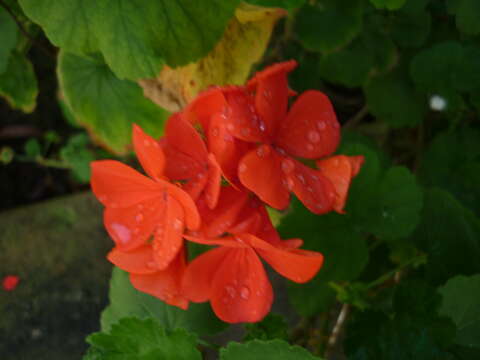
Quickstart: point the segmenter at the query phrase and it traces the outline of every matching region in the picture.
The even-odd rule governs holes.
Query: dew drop
[[[340,126],[338,122],[336,121],[333,122],[333,127],[335,128],[339,128]]]
[[[247,166],[243,163],[240,164],[238,169],[240,173],[244,173],[247,169]]]
[[[304,176],[302,174],[298,174],[297,177],[302,184],[305,184],[306,182]]]
[[[99,197],[99,201],[103,203],[107,201],[107,196],[105,195],[100,195]]]
[[[174,229],[179,230],[182,228],[183,222],[179,219],[177,218],[173,220],[173,225]]]
[[[229,131],[233,131],[235,127],[234,126],[232,123],[228,123],[226,126],[226,129]]]
[[[313,188],[309,186],[308,188],[307,186],[307,191],[310,192],[314,193],[313,192]]]
[[[135,216],[135,221],[138,223],[142,222],[144,218],[143,214],[140,213]]]
[[[250,133],[250,129],[248,128],[242,128],[241,130],[241,134],[244,136],[248,136]]]
[[[227,286],[226,285],[225,290],[227,293],[231,298],[235,298],[237,294],[235,288],[232,286]]]
[[[139,211],[143,210],[144,206],[142,204],[138,204],[137,206],[138,210],[141,210]]]
[[[149,147],[151,144],[149,140],[145,139],[143,142],[144,146]]]
[[[216,127],[212,129],[212,136],[217,137],[219,133],[219,131],[217,127]]]
[[[240,297],[245,300],[248,300],[250,296],[250,291],[248,287],[244,286],[240,289]]]
[[[136,235],[140,233],[140,230],[137,226],[135,229],[134,227],[133,233]]]
[[[112,202],[111,204],[110,202],[110,207],[113,208],[118,208],[118,204],[116,202]]]
[[[307,136],[309,141],[313,143],[318,143],[320,140],[320,136],[318,132],[314,131],[309,131]]]
[[[314,150],[314,146],[312,144],[308,143],[306,146],[306,147],[308,151],[312,151]]]
[[[281,167],[283,171],[283,172],[287,173],[287,174],[292,172],[294,170],[295,166],[294,162],[290,159],[284,159],[283,161],[282,159]]]
[[[156,262],[154,261],[151,261],[147,262],[147,267],[149,268],[156,269],[158,267]]]
[[[113,223],[112,225],[111,223],[111,227],[117,237],[122,244],[127,244],[131,239],[131,232],[129,228],[128,228],[124,225],[117,223]]]
[[[333,162],[333,166],[338,167],[339,165],[339,160],[338,159],[334,159]]]
[[[270,152],[270,148],[267,146],[260,146],[257,150],[257,154],[259,157],[263,157],[268,156]]]
[[[261,132],[264,132],[266,130],[266,126],[264,122],[261,119],[259,122],[259,128]]]
[[[321,203],[317,203],[315,206],[316,209],[321,210],[323,209],[323,205]]]
[[[324,121],[318,121],[317,124],[317,128],[321,131],[325,130],[326,129],[326,125]]]

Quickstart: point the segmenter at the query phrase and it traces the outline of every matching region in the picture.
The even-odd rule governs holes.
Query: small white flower
[[[447,102],[446,99],[439,95],[432,95],[430,99],[430,108],[435,111],[443,111],[445,110],[447,106]]]

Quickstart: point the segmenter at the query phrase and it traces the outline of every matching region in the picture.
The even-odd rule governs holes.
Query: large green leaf
[[[456,342],[461,345],[480,348],[480,308],[479,304],[480,294],[480,274],[468,277],[459,276],[449,279],[445,285],[439,289],[440,293],[444,296],[440,310],[441,314],[448,316],[454,321],[457,326],[457,330]]]
[[[363,1],[359,0],[321,0],[312,5],[308,4],[301,8],[296,18],[296,30],[303,45],[310,50],[324,52],[329,52],[338,49],[347,44],[360,32],[363,21]]]
[[[373,26],[368,26],[350,45],[344,48],[339,51],[328,54],[322,57],[319,66],[321,76],[331,82],[341,84],[350,87],[354,87],[362,85],[366,82],[371,75],[385,71],[395,63],[397,56],[395,46],[388,36]]]
[[[393,301],[394,305],[391,314],[372,310],[356,314],[351,321],[347,330],[347,336],[345,349],[349,359],[356,360],[380,359],[385,360],[410,359],[435,360],[440,359],[445,360],[456,359],[448,352],[455,333],[455,326],[449,319],[438,316],[437,309],[440,302],[439,296],[435,293],[435,289],[423,282],[415,281],[404,281],[395,291]]]
[[[167,331],[163,328],[153,319],[147,319],[143,320],[135,318],[126,318],[121,320],[118,324],[113,325],[109,333],[95,333],[86,338],[91,347],[84,360],[113,360],[128,359],[143,360],[166,359],[191,360],[199,360],[202,358],[200,353],[196,347],[197,341],[196,337],[182,329],[178,329],[173,331]]]
[[[392,37],[397,44],[404,47],[420,47],[426,40],[430,32],[431,24],[431,16],[429,12],[424,10],[416,11],[409,11],[405,8],[397,12],[392,22],[391,33]],[[409,3],[415,2],[418,0],[410,0]]]
[[[465,128],[452,132],[445,132],[440,134],[431,142],[423,155],[419,175],[420,180],[426,185],[440,187],[454,194],[460,202],[480,216],[480,187],[478,186],[480,179],[480,131],[470,128]]]
[[[24,56],[14,51],[11,53],[6,71],[2,74],[0,74],[0,95],[4,97],[12,107],[20,109],[23,111],[28,113],[34,110],[36,103],[36,98],[38,94],[38,88],[36,79],[31,62]]]
[[[397,10],[404,6],[406,2],[406,0],[370,0],[370,1],[376,8],[380,9]]]
[[[279,340],[265,341],[255,340],[244,344],[232,342],[225,348],[220,349],[220,360],[255,360],[259,359],[266,360],[320,360],[320,358],[313,355],[303,348],[296,346],[290,346],[287,342]]]
[[[396,69],[396,71],[380,76],[373,78],[364,88],[367,103],[373,115],[380,119],[385,121],[393,127],[397,127],[414,126],[422,122],[425,108],[415,91],[413,86],[404,72],[400,69]]]
[[[70,52],[83,53],[99,50],[115,74],[120,78],[136,79],[156,76],[165,63],[171,66],[183,65],[196,60],[207,54],[221,37],[228,21],[232,16],[239,1],[207,0],[160,0],[156,1],[136,0],[63,0],[53,2],[49,0],[21,0],[20,2],[26,14],[45,29],[47,35],[54,44]]]
[[[466,34],[472,35],[476,35],[480,33],[480,23],[478,20],[480,16],[480,2],[476,0],[458,0],[456,1],[448,1],[450,13],[455,14],[456,24],[460,31]]]
[[[211,310],[207,303],[199,304],[191,303],[186,311],[167,304],[156,298],[147,294],[138,291],[131,285],[127,273],[117,268],[114,268],[110,285],[110,304],[103,312],[101,318],[101,327],[103,331],[107,331],[117,322],[124,317],[153,318],[157,320],[165,329],[170,330],[181,328],[194,332],[200,335],[213,334],[223,329],[225,324],[218,320]]]
[[[307,0],[248,0],[245,2],[252,4],[260,6],[269,7],[277,7],[284,8],[290,10],[297,8],[303,5]]]
[[[419,225],[411,236],[421,250],[425,251],[427,255],[426,275],[434,284],[440,284],[456,274],[469,275],[480,272],[480,264],[478,260],[480,256],[480,224],[478,220],[471,212],[464,208],[448,193],[439,189],[429,189],[425,194],[424,204],[421,221]]]
[[[289,297],[298,312],[305,316],[310,316],[316,313],[327,310],[335,298],[335,291],[327,284],[331,281],[344,281],[353,280],[358,277],[368,261],[368,251],[365,240],[358,235],[346,216],[334,213],[320,216],[310,213],[295,199],[293,210],[283,218],[278,229],[283,238],[290,238],[295,237],[304,239],[304,248],[321,252],[324,256],[324,264],[315,278],[306,284],[299,284],[289,283]]]
[[[0,74],[4,73],[7,68],[8,63],[10,54],[16,44],[17,40],[17,27],[14,21],[8,12],[4,8],[0,6]]]
[[[160,136],[163,132],[163,126],[167,113],[144,97],[141,88],[135,83],[128,80],[121,80],[116,77],[105,63],[98,57],[84,57],[62,52],[61,51],[58,71],[61,89],[70,108],[76,119],[92,133],[95,139],[116,153],[125,153],[130,142],[132,124],[136,123],[153,136]]]

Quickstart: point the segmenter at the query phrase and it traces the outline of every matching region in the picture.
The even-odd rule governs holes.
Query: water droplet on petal
[[[103,203],[107,201],[107,196],[105,195],[100,195],[99,197],[99,201]]]
[[[231,123],[229,123],[226,125],[226,129],[229,131],[233,131],[234,129],[234,125]]]
[[[312,144],[308,143],[306,146],[306,147],[308,151],[312,151],[314,150],[314,146]]]
[[[269,146],[267,146],[263,145],[265,146],[260,146],[257,150],[257,155],[260,157],[264,157],[269,155],[270,151],[270,150]]]
[[[150,262],[146,262],[148,263],[146,264],[148,268],[150,268],[154,269],[158,268],[157,263],[154,261],[148,261]]]
[[[339,165],[339,161],[336,157],[333,161],[333,166],[338,167]]]
[[[135,229],[134,227],[133,233],[136,235],[140,233],[140,230],[137,226]]]
[[[324,121],[318,121],[317,124],[317,128],[322,131],[326,129],[326,125]]]
[[[143,142],[144,146],[149,147],[151,144],[149,140],[145,139]]]
[[[237,294],[237,293],[234,287],[232,286],[227,286],[226,285],[225,290],[227,293],[231,298],[235,298]]]
[[[316,209],[321,210],[323,209],[323,205],[321,203],[317,203],[315,206]]]
[[[314,131],[309,131],[307,135],[309,141],[313,143],[318,143],[320,140],[320,136],[318,132]]]
[[[304,176],[301,174],[297,174],[297,177],[302,184],[305,184],[306,182]]]
[[[245,172],[247,170],[247,166],[243,163],[242,162],[239,166],[238,170],[240,170],[238,171],[242,173]]]
[[[259,122],[259,128],[261,132],[264,132],[266,130],[266,126],[264,122],[261,119]]]
[[[335,128],[339,128],[340,126],[338,122],[336,121],[333,122],[333,127]]]
[[[138,223],[142,222],[144,218],[143,214],[140,213],[135,216],[135,221]]]
[[[313,192],[313,188],[309,186],[308,188],[307,186],[307,191],[312,192]]]
[[[112,208],[118,208],[118,204],[115,202],[113,202],[108,205]]]
[[[284,159],[283,161],[282,159],[281,167],[283,171],[283,172],[287,173],[287,174],[292,172],[294,170],[295,166],[294,162],[290,159]]]
[[[245,300],[248,300],[250,295],[250,291],[248,287],[244,286],[240,289],[240,297]]]
[[[248,128],[242,128],[241,130],[241,134],[244,136],[248,136],[250,133],[250,129]]]
[[[143,210],[144,206],[142,204],[138,204],[137,206],[138,210],[141,210],[139,211]]]
[[[217,127],[216,127],[212,129],[212,136],[216,137],[217,135],[218,137],[219,131]]]
[[[128,228],[124,225],[118,223],[114,223],[110,225],[112,229],[115,234],[120,242],[123,244],[127,244],[131,239],[131,232],[129,228]]]
[[[179,230],[180,230],[183,224],[183,222],[179,219],[177,218],[173,220],[173,225],[174,229]]]

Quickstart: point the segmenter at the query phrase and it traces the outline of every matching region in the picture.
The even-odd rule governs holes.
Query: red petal
[[[184,235],[185,239],[200,244],[213,246],[216,245],[225,247],[236,248],[244,248],[249,246],[242,241],[244,240],[239,240],[235,237],[230,236],[213,238],[205,238],[187,235]]]
[[[289,112],[285,121],[281,124],[275,140],[275,144],[286,150],[289,154],[303,158],[314,159],[330,155],[334,152],[338,145],[340,138],[340,127],[331,103],[327,96],[318,91],[310,90],[301,94],[293,105]]]
[[[142,274],[148,274],[153,273],[159,271],[153,258],[153,253],[151,245],[146,245],[133,250],[134,251],[125,252],[116,247],[107,255],[107,259],[116,266],[123,270],[131,273]]]
[[[182,115],[185,120],[193,124],[197,123],[201,124],[206,133],[208,129],[211,116],[217,113],[225,112],[226,102],[221,88],[211,88],[201,93],[189,104],[183,112]]]
[[[207,172],[198,172],[195,177],[186,182],[182,187],[183,190],[189,194],[193,201],[197,201],[197,200],[200,196],[204,190],[208,182],[208,177],[206,173]]]
[[[157,228],[153,242],[154,258],[160,270],[164,270],[176,256],[183,244],[184,220],[184,213],[182,208],[178,202],[172,198],[167,199],[166,213],[162,222]]]
[[[232,250],[227,248],[220,247],[208,251],[195,258],[187,267],[183,280],[183,292],[188,299],[194,302],[206,302],[210,297],[211,285],[214,277],[220,266],[227,258],[228,253]]]
[[[256,74],[254,78],[249,83],[250,88],[254,87],[256,92],[255,97],[255,104],[256,110],[260,118],[264,123],[264,128],[270,139],[274,135],[279,124],[283,122],[287,113],[288,97],[288,92],[287,73],[293,70],[296,66],[296,61],[289,61],[276,64]]]
[[[2,283],[3,289],[6,291],[13,291],[18,285],[20,281],[20,279],[18,276],[14,275],[8,275],[4,277]]]
[[[241,160],[238,169],[238,175],[241,182],[245,187],[252,191],[262,200],[271,207],[278,209],[283,209],[288,206],[290,197],[288,189],[283,181],[284,177],[281,170],[281,158],[269,145],[261,145],[255,150],[248,152]]]
[[[191,124],[185,120],[178,113],[173,115],[168,119],[165,130],[168,146],[175,148],[176,150],[189,156],[199,162],[206,164],[208,155],[205,143],[204,142],[199,134]]]
[[[175,148],[169,145],[169,144],[165,137],[164,137],[159,140],[159,142],[164,152],[166,160],[166,164],[165,173],[166,177],[171,180],[187,180],[195,178],[197,174],[198,174],[204,171],[204,164],[200,163],[195,159],[188,155],[179,151]]]
[[[162,196],[157,196],[156,198],[144,201],[132,206],[125,208],[113,208],[107,207],[104,212],[104,224],[109,234],[120,250],[125,251],[129,251],[145,244],[152,234],[158,223],[163,216],[166,204]]]
[[[159,196],[163,193],[167,183],[162,181],[154,181],[143,175],[131,168],[117,161],[109,160],[99,160],[91,163],[92,174],[91,181],[92,190],[101,203],[108,207],[128,207]]]
[[[292,190],[302,203],[312,212],[316,214],[323,214],[332,210],[335,198],[335,189],[329,179],[322,175],[321,171],[316,171],[304,165],[299,162],[295,161],[295,167],[291,172],[287,174],[288,180],[292,186]]]
[[[211,305],[216,315],[222,320],[229,323],[250,322],[256,322],[261,320],[270,310],[273,299],[273,291],[262,264],[259,258],[251,248],[230,250],[224,261],[218,267],[211,286],[211,294],[210,299]]]
[[[336,194],[333,206],[334,210],[340,213],[344,213],[343,209],[346,201],[348,190],[352,179],[358,171],[363,161],[363,156],[348,157],[343,155],[339,155],[318,161],[316,162],[317,166],[323,175],[328,178],[335,188]]]
[[[223,92],[228,104],[226,113],[224,115],[224,120],[227,129],[231,135],[241,140],[249,142],[264,142],[268,139],[266,129],[267,131],[266,125],[260,118],[255,109],[254,97],[242,87],[230,87]]]
[[[186,268],[184,251],[181,251],[167,269],[151,274],[130,274],[130,280],[133,286],[138,290],[156,297],[171,305],[176,306],[185,310],[188,308],[188,301],[181,290],[181,281]]]
[[[187,228],[191,230],[196,230],[200,227],[201,221],[196,205],[192,199],[189,194],[188,194],[176,185],[168,184],[168,195],[172,197],[180,203],[183,209],[185,217],[185,223]]]
[[[218,114],[213,116],[210,123],[211,124],[207,133],[208,137],[209,150],[215,157],[222,170],[224,176],[230,183],[238,188],[242,187],[238,179],[237,172],[239,161],[251,147],[251,144],[242,141],[235,138],[227,131],[224,119],[221,115]]]
[[[248,201],[249,195],[247,192],[239,191],[231,186],[221,188],[218,202],[216,207],[212,210],[205,206],[201,207],[202,223],[201,233],[204,237],[211,238],[217,237],[228,231],[238,220],[240,213]]]
[[[217,205],[221,187],[221,170],[220,166],[216,160],[214,155],[210,153],[208,156],[208,181],[205,188],[205,197],[207,205],[212,209],[216,207]]]
[[[134,123],[133,128],[133,144],[136,155],[143,168],[148,175],[154,179],[160,179],[164,176],[165,161],[165,157],[163,152],[157,141],[148,135],[138,126]]]
[[[303,283],[308,281],[314,277],[323,264],[323,255],[317,252],[295,249],[278,248],[252,235],[243,235],[244,241],[250,243],[264,260],[272,266],[272,268],[285,277],[298,283]]]

